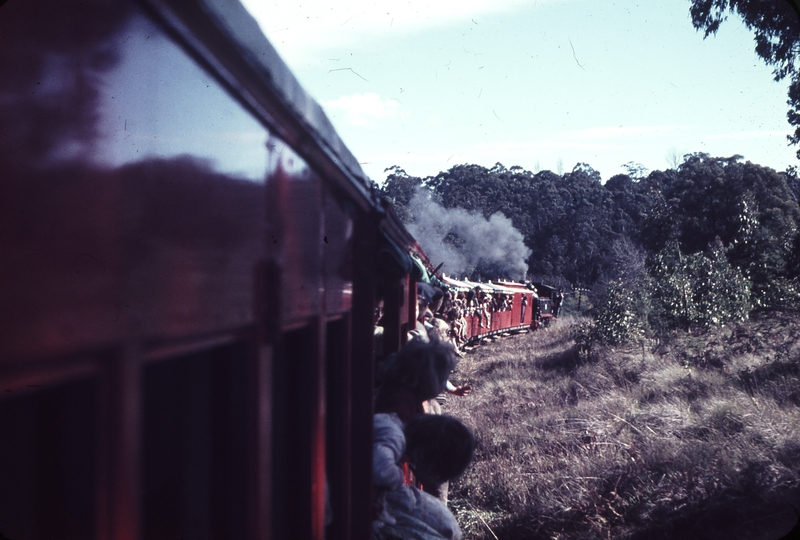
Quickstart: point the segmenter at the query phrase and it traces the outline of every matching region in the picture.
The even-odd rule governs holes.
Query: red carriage
[[[246,11],[234,0],[7,0],[0,9],[0,308],[0,532],[13,540],[47,538],[116,540],[174,538],[369,538],[371,530],[371,457],[375,306],[384,299],[384,354],[398,350],[415,321],[416,281],[428,279],[431,266],[414,240],[373,192],[371,185],[316,103],[302,89]],[[523,311],[521,298],[531,293],[516,284],[490,285],[514,297],[513,308],[488,330],[531,325],[532,303]]]

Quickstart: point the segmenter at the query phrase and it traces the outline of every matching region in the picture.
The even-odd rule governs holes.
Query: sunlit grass
[[[591,355],[578,355],[569,329],[575,321],[564,317],[550,328],[522,336],[503,338],[475,349],[463,359],[452,379],[475,387],[471,396],[450,399],[444,408],[474,429],[478,443],[474,465],[451,489],[451,502],[467,538],[529,539],[534,538],[731,538],[776,539],[790,530],[797,519],[790,504],[800,508],[800,316],[774,315],[714,330],[701,336],[680,333],[662,342],[592,350]]]

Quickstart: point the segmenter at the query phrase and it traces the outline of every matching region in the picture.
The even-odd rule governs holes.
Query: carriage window
[[[238,178],[260,181],[265,179],[267,161],[266,150],[267,132],[209,76],[150,23],[146,19],[134,17],[119,36],[119,63],[108,72],[106,81],[114,91],[104,93],[99,105],[100,129],[106,140],[104,147],[97,157],[99,161],[116,165],[137,161],[146,158],[170,158],[187,155],[206,161],[211,169]]]
[[[95,524],[93,511],[96,494],[96,437],[97,425],[96,412],[97,386],[93,380],[82,380],[18,396],[8,390],[0,404],[0,518],[0,532],[9,539],[93,538]]]
[[[216,173],[258,181],[265,180],[267,132],[204,71],[131,4],[118,2],[41,0],[29,1],[11,0],[0,13],[0,95],[0,154],[24,165],[44,167],[79,162],[96,167],[117,167],[136,162],[190,157]]]
[[[110,2],[106,0],[8,0],[0,11],[0,171],[5,195],[0,200],[1,282],[15,284],[14,290],[0,293],[0,304],[16,316],[0,329],[0,344],[13,351],[50,353],[78,342],[86,346],[112,341],[132,325],[144,333],[177,334],[250,324],[253,266],[263,257],[268,131],[132,2]]]

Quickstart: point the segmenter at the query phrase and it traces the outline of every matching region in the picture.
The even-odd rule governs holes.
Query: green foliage
[[[405,221],[413,219],[407,204],[417,189],[426,188],[446,208],[461,208],[490,216],[501,211],[522,234],[531,254],[528,260],[528,275],[537,279],[599,289],[618,279],[633,295],[629,311],[634,314],[638,324],[634,332],[661,333],[672,328],[715,324],[743,318],[748,309],[800,309],[800,181],[794,168],[782,173],[745,161],[739,155],[723,158],[697,153],[687,154],[678,168],[648,173],[636,163],[625,164],[630,174],[615,175],[603,185],[599,173],[586,164],[578,164],[563,176],[546,170],[534,174],[519,167],[459,165],[437,175],[423,179],[410,176],[397,166],[392,168],[382,191]],[[595,304],[608,311],[607,325],[621,317],[624,310],[611,317],[614,307]],[[458,247],[464,240],[453,233],[445,242]],[[608,328],[603,339],[615,340],[621,331]],[[648,262],[646,269],[638,268],[645,255]]]
[[[421,178],[408,175],[405,170],[396,165],[383,171],[389,173],[384,184],[383,188],[379,191],[380,195],[390,202],[397,215],[403,223],[407,224],[413,221],[413,216],[409,208],[409,204],[417,190],[424,184]]]
[[[721,241],[717,240],[710,248],[709,252],[703,256],[695,258],[692,266],[693,282],[693,301],[695,308],[695,315],[694,322],[707,326],[721,324],[731,321],[741,321],[746,319],[750,310],[750,284],[739,269],[730,265],[727,259]]]
[[[571,336],[577,347],[579,352],[584,353],[589,351],[593,343],[596,332],[596,325],[592,322],[585,321],[573,324],[570,328]]]
[[[425,180],[425,184],[437,194],[445,207],[479,211],[486,217],[499,212],[511,219],[514,226],[523,233],[526,245],[533,251],[529,261],[529,274],[565,280],[570,283],[591,285],[607,274],[613,259],[609,251],[611,242],[636,233],[637,223],[642,217],[638,207],[645,208],[639,192],[628,194],[625,185],[613,191],[602,184],[599,173],[586,164],[579,164],[569,173],[559,176],[547,170],[534,174],[519,167],[506,168],[500,163],[489,169],[476,165],[459,165]],[[629,206],[634,217],[621,204]]]
[[[641,164],[636,162],[631,161],[621,165],[627,172],[628,176],[636,181],[639,181],[647,176],[648,169]]]
[[[715,158],[701,153],[688,155],[676,174],[660,174],[658,195],[653,197],[654,205],[643,225],[640,237],[644,245],[657,255],[651,255],[655,279],[666,310],[678,309],[680,324],[697,323],[699,315],[693,312],[693,307],[684,301],[686,294],[671,289],[679,288],[677,281],[688,276],[685,268],[680,272],[675,268],[668,272],[665,266],[675,266],[678,262],[663,260],[668,244],[677,242],[678,248],[687,262],[719,238],[726,249],[726,258],[751,284],[753,308],[795,308],[799,307],[792,280],[797,276],[792,272],[800,260],[796,254],[799,244],[797,230],[800,219],[800,210],[790,182],[793,177],[748,162],[741,163],[741,157]]]
[[[601,344],[614,345],[627,342],[642,335],[641,321],[634,308],[636,301],[635,294],[637,290],[626,286],[620,281],[615,280],[609,284],[600,306],[596,318],[593,337]]]
[[[652,256],[649,265],[652,278],[651,287],[654,308],[651,320],[654,328],[660,331],[677,326],[686,326],[697,316],[692,299],[691,262],[684,259],[677,242],[672,242],[663,249]]]
[[[752,165],[748,164],[749,175],[758,174],[751,182],[752,188],[742,194],[738,205],[737,230],[728,248],[728,259],[743,271],[744,276],[752,283],[753,308],[797,309],[800,305],[800,298],[792,268],[797,259],[798,235],[797,226],[800,215],[785,177],[771,171],[756,170]]]
[[[682,254],[677,243],[673,243],[654,255],[650,261],[652,299],[655,307],[651,319],[652,327],[660,332],[676,327],[688,328],[693,325],[709,326],[746,319],[751,308],[750,282],[746,279],[741,270],[729,263],[722,242],[718,240],[712,244],[707,252],[688,255]]]

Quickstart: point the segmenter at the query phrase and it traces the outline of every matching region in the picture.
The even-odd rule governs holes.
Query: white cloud
[[[372,125],[377,121],[388,119],[397,115],[401,104],[395,99],[386,99],[373,92],[343,96],[335,100],[326,101],[321,104],[325,110],[334,121],[343,115],[346,123],[357,126],[367,126]]]

